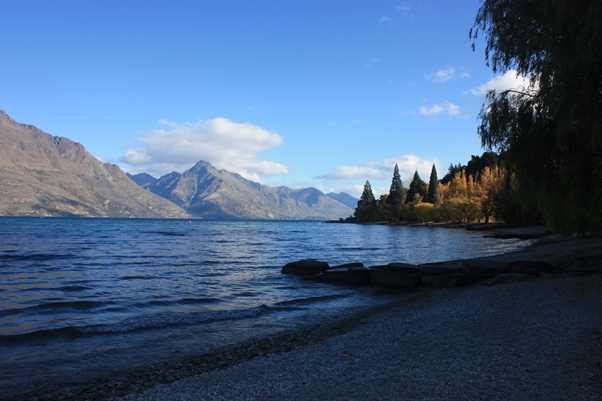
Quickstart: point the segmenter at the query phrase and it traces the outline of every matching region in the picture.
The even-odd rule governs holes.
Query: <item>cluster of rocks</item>
[[[480,282],[488,285],[525,280],[547,274],[568,271],[564,266],[555,266],[551,263],[543,261],[523,260],[508,261],[501,258],[482,258],[416,265],[404,263],[395,263],[366,267],[361,263],[352,263],[330,267],[327,262],[310,259],[306,259],[286,264],[282,269],[282,273],[287,274],[300,275],[305,279],[319,282],[351,284],[398,290],[411,289],[422,286],[432,288],[447,288],[471,285]],[[598,272],[591,269],[587,272]]]

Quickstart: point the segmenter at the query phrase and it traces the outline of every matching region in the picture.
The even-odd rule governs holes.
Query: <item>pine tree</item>
[[[410,184],[409,189],[407,195],[406,203],[412,202],[416,200],[423,201],[427,193],[427,186],[425,182],[421,179],[417,171],[416,171]]]
[[[365,184],[363,192],[359,201],[358,202],[358,207],[365,206],[376,206],[376,201],[372,191],[371,186],[368,180],[367,180]]]
[[[390,188],[389,196],[386,201],[387,204],[395,206],[403,205],[405,198],[406,193],[401,180],[399,172],[398,166],[399,165],[395,164],[391,187]]]
[[[427,198],[426,202],[433,204],[441,204],[441,199],[438,180],[437,176],[437,172],[434,163],[433,165],[429,181],[428,191]]]

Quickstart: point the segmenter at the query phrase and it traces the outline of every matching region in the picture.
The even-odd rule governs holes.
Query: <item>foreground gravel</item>
[[[412,301],[362,317],[349,329],[289,351],[258,357],[224,369],[214,370],[167,384],[159,384],[139,394],[130,394],[114,399],[137,400],[378,400],[386,399],[471,400],[483,399],[492,400],[602,400],[602,275],[547,277],[489,287],[481,285],[468,288],[430,291]]]

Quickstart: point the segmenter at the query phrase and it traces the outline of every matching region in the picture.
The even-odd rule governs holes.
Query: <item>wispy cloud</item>
[[[401,2],[395,6],[396,11],[400,12],[402,15],[407,16],[413,16],[411,12],[412,12],[412,5],[406,2]]]
[[[470,118],[473,115],[471,111],[467,109],[462,109],[458,106],[448,101],[441,104],[434,104],[431,108],[423,107],[420,108],[420,114],[428,117],[437,115],[442,113],[446,114],[450,117]]]
[[[411,4],[407,2],[402,2],[395,5],[394,8],[397,16],[395,18],[385,15],[380,17],[380,22],[395,26],[397,21],[400,20],[399,14],[404,18],[408,18],[413,19],[414,17],[412,10],[413,10]]]
[[[379,62],[379,58],[372,58],[371,61],[365,63],[366,68],[367,67],[370,67],[374,65]]]
[[[348,180],[357,179],[361,179],[363,180],[372,178],[373,179],[381,179],[386,177],[383,172],[376,168],[369,167],[363,166],[339,166],[336,171],[329,173],[317,176],[314,178],[330,181],[334,181],[343,182]]]
[[[530,86],[530,79],[519,74],[514,70],[510,70],[503,75],[495,77],[474,89],[462,93],[465,95],[471,95],[476,97],[483,102],[485,102],[487,92],[490,90],[502,91],[510,89],[524,90]]]
[[[289,174],[289,168],[282,164],[261,160],[260,153],[283,144],[283,137],[277,133],[268,131],[251,123],[237,123],[224,118],[217,118],[193,124],[180,124],[159,119],[160,124],[170,126],[169,130],[159,129],[140,133],[139,140],[141,146],[129,148],[119,161],[134,167],[132,171],[143,171],[159,176],[174,171],[181,172],[191,167],[200,160],[207,160],[218,168],[236,172],[249,179],[261,181],[261,175]]]
[[[248,110],[258,114],[260,115],[264,115],[265,114],[261,111],[250,106],[246,108],[248,109]]]
[[[430,74],[425,74],[424,78],[435,83],[441,83],[456,79],[458,78],[463,79],[472,77],[466,72],[462,72],[458,74],[454,67],[448,67],[450,68],[440,69]]]

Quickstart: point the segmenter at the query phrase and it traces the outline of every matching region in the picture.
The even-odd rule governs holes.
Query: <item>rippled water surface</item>
[[[368,266],[393,262],[425,263],[506,252],[527,245],[524,241],[485,238],[479,233],[439,228],[338,224],[308,221],[234,221],[123,219],[0,218],[0,353],[0,389],[11,382],[35,386],[39,381],[64,383],[76,369],[79,377],[107,374],[118,369],[200,352],[260,335],[293,328],[349,310],[388,301],[390,297],[377,295],[370,289],[315,283],[280,274],[281,266],[292,261],[307,258],[323,259],[332,265],[359,261]]]

